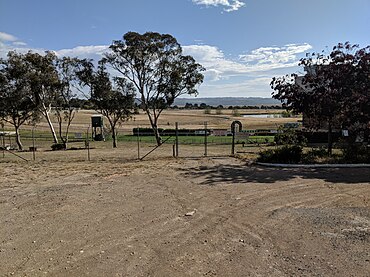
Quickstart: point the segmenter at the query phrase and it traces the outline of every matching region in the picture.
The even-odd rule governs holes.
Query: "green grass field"
[[[252,143],[250,144],[261,143],[269,143],[274,141],[274,136],[251,136],[247,139],[240,139],[236,138],[235,141],[237,143],[241,143],[243,142],[247,144]],[[180,144],[204,144],[205,140],[205,136],[179,136],[178,139]],[[232,136],[207,136],[207,143],[212,144],[231,144],[232,140]],[[138,137],[130,135],[123,136],[118,136],[118,141],[137,141]],[[151,143],[155,142],[155,136],[140,136],[139,138],[140,142],[144,142]],[[175,143],[175,136],[170,137],[164,136],[161,138],[168,143]],[[110,140],[109,136],[106,140]]]

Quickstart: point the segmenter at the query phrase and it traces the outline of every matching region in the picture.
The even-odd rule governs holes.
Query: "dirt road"
[[[137,162],[72,162],[0,163],[0,276],[370,276],[370,169],[273,169],[249,166],[243,162],[232,158],[195,158],[191,159],[160,159]]]

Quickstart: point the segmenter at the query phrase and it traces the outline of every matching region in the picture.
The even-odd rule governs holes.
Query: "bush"
[[[303,148],[301,146],[295,145],[286,145],[275,149],[270,149],[263,151],[259,153],[259,157],[257,159],[258,162],[277,163],[297,163],[301,161]]]
[[[53,151],[61,150],[65,150],[66,149],[66,145],[63,143],[56,143],[51,146],[51,147]]]
[[[236,117],[240,117],[241,115],[238,109],[234,108],[232,112],[232,116]]]
[[[285,118],[289,118],[293,116],[291,112],[289,111],[284,111],[281,113],[281,117]]]
[[[367,146],[362,144],[349,144],[342,149],[343,155],[342,157],[344,162],[349,163],[370,163],[370,147]]]
[[[319,148],[317,149],[312,149],[306,153],[302,155],[302,162],[305,163],[314,163],[318,162],[318,159],[326,158],[329,156],[327,150],[323,148]]]
[[[275,141],[277,145],[305,145],[306,141],[305,137],[299,134],[298,133],[296,129],[292,128],[279,127],[278,132],[275,136],[274,141]]]

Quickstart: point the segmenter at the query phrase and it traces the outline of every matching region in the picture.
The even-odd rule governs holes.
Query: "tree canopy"
[[[12,51],[8,53],[7,59],[0,59],[0,118],[14,126],[16,134],[16,143],[21,151],[23,148],[20,137],[19,130],[21,125],[35,117],[37,108],[35,102],[34,95],[31,91],[31,84],[29,78],[30,66],[24,62],[24,56]]]
[[[193,57],[182,55],[182,48],[175,38],[168,34],[162,34],[151,32],[141,34],[134,32],[129,32],[124,35],[122,40],[116,40],[110,47],[110,52],[105,55],[106,62],[126,79],[134,84],[140,96],[141,106],[147,114],[157,140],[158,145],[162,144],[158,129],[158,119],[163,110],[173,104],[175,99],[181,95],[187,94],[192,95],[197,95],[197,87],[203,80],[203,76],[201,73],[204,69],[200,64],[196,63]]]
[[[271,85],[273,98],[280,100],[285,108],[296,113],[303,113],[305,118],[305,126],[311,129],[316,129],[321,127],[324,121],[327,126],[328,131],[329,153],[331,150],[331,134],[333,126],[342,129],[348,129],[352,134],[352,138],[360,135],[368,139],[369,135],[370,109],[370,46],[363,48],[346,42],[345,44],[340,43],[334,47],[331,53],[327,55],[320,53],[307,54],[306,57],[300,60],[300,66],[304,66],[306,73],[303,77],[296,74],[288,75],[272,79]]]
[[[85,61],[84,69],[79,72],[78,75],[83,85],[87,85],[90,89],[90,100],[96,110],[108,119],[110,125],[113,141],[113,148],[117,147],[116,125],[121,122],[130,118],[131,115],[134,108],[134,101],[136,93],[136,90],[133,84],[126,79],[118,77],[112,77],[107,70],[104,60],[99,62],[99,64],[96,69],[91,61]]]

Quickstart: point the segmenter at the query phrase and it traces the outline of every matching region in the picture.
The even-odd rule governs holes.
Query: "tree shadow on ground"
[[[314,169],[310,168],[271,168],[259,166],[250,166],[246,165],[228,165],[200,166],[191,168],[181,169],[186,176],[200,178],[201,180],[200,185],[215,185],[227,183],[230,184],[255,183],[273,183],[281,181],[288,181],[298,177],[304,179],[317,179],[332,183],[345,183],[347,184],[366,183],[370,185],[370,168],[318,168]]]

